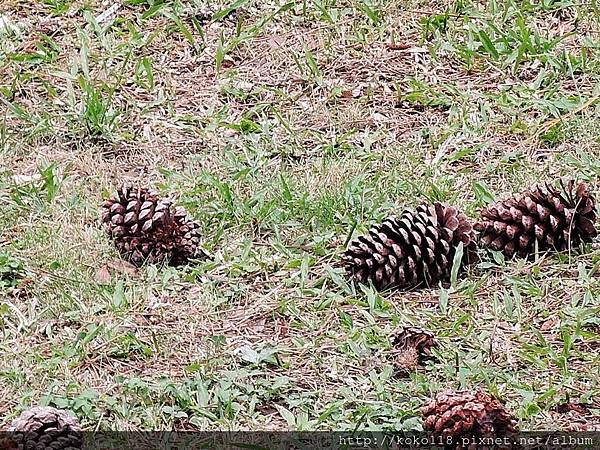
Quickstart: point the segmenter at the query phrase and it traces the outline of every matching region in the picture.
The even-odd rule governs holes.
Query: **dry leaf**
[[[104,11],[95,18],[96,22],[100,25],[103,25],[104,22],[107,22],[116,18],[118,14],[118,12],[121,7],[121,5],[117,3],[116,3]]]
[[[360,98],[363,94],[363,93],[365,86],[363,85],[359,85],[352,89],[352,90],[351,94],[353,98]]]
[[[393,44],[389,43],[385,46],[390,50],[406,50],[411,48],[411,46],[407,44]]]
[[[414,46],[416,47],[412,47],[405,49],[410,53],[429,53],[429,50],[425,47],[420,47]]]
[[[41,174],[37,173],[36,174],[30,175],[21,175],[17,174],[12,176],[12,179],[15,184],[25,184],[40,180],[42,178]]]
[[[109,284],[111,281],[111,274],[109,268],[106,266],[108,265],[104,265],[97,269],[95,276],[95,281],[99,284]]]
[[[281,319],[279,319],[277,323],[277,333],[278,337],[282,338],[286,338],[288,335],[289,329],[288,324],[285,320]]]
[[[581,403],[565,403],[556,406],[556,411],[562,414],[568,414],[571,412],[581,415],[585,415],[590,413],[589,405]]]
[[[221,64],[221,67],[226,69],[230,68],[234,66],[234,61],[230,56],[226,55],[224,58],[224,59]]]
[[[118,258],[116,258],[108,262],[107,266],[112,269],[120,273],[129,275],[133,277],[138,275],[138,270],[136,266],[129,262]]]
[[[284,47],[286,43],[286,36],[272,35],[268,40],[268,44],[270,48],[275,49],[284,48]]]
[[[541,325],[540,330],[543,331],[548,331],[556,327],[560,322],[560,318],[557,316],[552,316],[549,318]]]

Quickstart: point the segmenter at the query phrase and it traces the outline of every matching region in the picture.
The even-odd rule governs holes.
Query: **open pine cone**
[[[390,217],[382,223],[373,226],[365,236],[361,236],[351,242],[342,259],[346,266],[347,272],[359,282],[364,283],[372,282],[377,289],[385,289],[391,287],[409,288],[417,286],[426,287],[449,278],[455,253],[460,242],[464,243],[463,263],[467,263],[474,256],[475,244],[472,226],[466,216],[456,208],[436,202],[432,205],[422,205],[414,210],[405,210],[400,217]]]
[[[565,251],[584,242],[590,242],[597,234],[595,227],[596,218],[595,201],[587,184],[581,183],[574,190],[574,181],[570,181],[567,187],[561,184],[563,192],[547,184],[535,188],[494,204],[481,211],[482,220],[473,226],[480,234],[480,241],[483,246],[502,252],[508,257],[515,255],[525,258],[534,253],[536,241],[540,251],[550,250]]]
[[[127,184],[117,190],[117,197],[105,201],[102,206],[103,210],[102,219],[106,225],[109,236],[113,239],[117,248],[122,255],[136,265],[140,266],[145,262],[153,263],[165,261],[172,265],[178,265],[185,264],[188,260],[199,256],[200,230],[200,225],[187,216],[186,211],[180,206],[173,211],[169,200],[160,199],[156,193],[144,188],[135,189]]]
[[[434,334],[427,330],[415,327],[403,327],[398,330],[392,341],[393,351],[395,358],[395,365],[399,373],[405,374],[415,369],[419,364],[423,364],[425,360],[431,357],[431,349],[437,345]]]
[[[5,443],[6,448],[22,450],[37,450],[41,448],[55,450],[72,450],[81,449],[83,444],[82,430],[76,418],[66,411],[50,407],[34,407],[24,412],[14,420],[8,429],[9,437]]]
[[[501,402],[481,390],[475,392],[446,390],[440,393],[426,406],[421,409],[424,430],[430,432],[435,436],[450,437],[458,448],[463,440],[469,441],[469,437],[486,436],[503,437],[517,431],[517,425],[512,415]]]

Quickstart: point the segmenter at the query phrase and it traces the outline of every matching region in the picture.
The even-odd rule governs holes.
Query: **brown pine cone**
[[[365,236],[361,236],[351,242],[342,259],[350,276],[362,283],[372,282],[375,287],[380,290],[392,287],[408,288],[415,287],[427,287],[438,281],[442,281],[449,278],[456,250],[460,243],[464,243],[464,249],[462,263],[468,263],[473,259],[476,248],[472,226],[466,216],[456,208],[437,203],[430,205],[421,205],[415,210],[405,210],[400,217],[390,217],[382,223],[373,226]]]
[[[128,185],[124,185],[117,192],[118,196],[107,200],[102,204],[103,210],[102,219],[105,224],[109,235],[114,241],[117,248],[122,255],[136,265],[141,266],[144,262],[155,263],[164,261],[175,266],[184,264],[188,261],[203,254],[199,247],[200,239],[200,225],[189,217],[184,208],[178,207],[173,212],[170,200],[160,199],[157,193],[144,188],[135,189]]]
[[[436,436],[450,437],[458,448],[463,440],[468,440],[473,437],[486,436],[503,437],[517,431],[517,424],[512,415],[500,402],[481,390],[473,391],[456,391],[447,390],[440,393],[426,406],[422,408],[421,412],[423,419],[423,428]]]
[[[72,450],[81,449],[83,444],[82,430],[76,418],[66,411],[50,407],[34,407],[24,412],[14,420],[8,429],[12,449],[25,450],[52,449],[50,450]]]
[[[415,327],[401,327],[393,338],[392,344],[395,357],[395,366],[399,373],[406,374],[415,369],[419,364],[423,364],[427,359],[431,357],[431,349],[437,345],[434,334],[427,330]]]
[[[480,232],[480,245],[502,252],[508,257],[515,255],[525,258],[534,253],[536,242],[540,251],[548,250],[565,251],[584,242],[590,242],[597,234],[595,227],[596,218],[595,201],[587,184],[581,182],[574,191],[574,181],[569,181],[567,188],[562,184],[562,192],[546,183],[545,186],[538,186],[534,189],[496,203],[481,211],[482,220],[473,227]]]

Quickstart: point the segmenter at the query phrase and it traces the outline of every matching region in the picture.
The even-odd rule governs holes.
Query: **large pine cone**
[[[186,212],[181,206],[172,211],[170,201],[159,198],[157,193],[141,188],[135,189],[128,185],[124,185],[117,191],[118,196],[105,201],[102,205],[103,209],[102,220],[106,224],[109,235],[113,238],[117,248],[122,255],[138,266],[146,262],[153,263],[165,261],[172,265],[185,264],[188,260],[199,256],[200,230],[200,225],[187,216]]]
[[[382,223],[372,227],[367,234],[352,241],[342,258],[350,275],[362,283],[372,282],[378,290],[396,286],[403,288],[430,286],[434,282],[448,280],[457,246],[461,243],[465,244],[462,263],[466,263],[474,257],[475,244],[472,226],[466,216],[456,208],[437,203],[430,205],[422,205],[414,210],[405,210],[400,217],[390,217]]]
[[[475,392],[465,391],[456,392],[448,390],[438,394],[428,405],[422,408],[423,426],[424,430],[430,432],[435,436],[451,437],[454,443],[460,445],[463,438],[468,441],[470,436],[488,436],[501,437],[517,431],[517,424],[510,412],[506,409],[502,403],[480,389]]]
[[[14,420],[8,429],[9,435],[7,448],[18,450],[36,450],[41,448],[55,450],[73,450],[82,448],[83,440],[82,431],[77,419],[65,410],[60,410],[50,407],[35,407],[24,412]]]
[[[419,364],[423,364],[428,358],[431,358],[431,349],[438,345],[434,334],[427,330],[415,327],[401,327],[394,336],[392,342],[395,366],[399,373],[406,374],[416,368]]]
[[[482,220],[474,225],[475,229],[479,231],[481,244],[494,250],[501,251],[509,258],[516,254],[524,258],[534,253],[536,241],[540,251],[549,250],[564,251],[583,242],[590,242],[597,234],[595,227],[596,215],[594,199],[587,184],[581,182],[573,192],[574,181],[570,181],[566,189],[561,182],[562,192],[546,183],[545,186],[538,186],[530,191],[526,191],[513,197],[496,203],[481,211]]]

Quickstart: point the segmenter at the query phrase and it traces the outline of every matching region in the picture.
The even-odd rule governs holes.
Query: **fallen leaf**
[[[108,265],[104,265],[97,269],[95,276],[95,281],[99,284],[109,284],[111,281],[111,274],[109,268],[106,266]]]
[[[244,361],[253,364],[258,364],[261,362],[260,358],[259,353],[254,350],[249,346],[246,345],[239,348],[233,352],[238,356]]]
[[[28,297],[31,293],[31,288],[34,284],[34,280],[30,278],[22,278],[18,283],[13,292],[14,297]]]
[[[352,90],[351,94],[353,98],[360,98],[363,94],[364,89],[365,91],[365,86],[363,85],[359,85],[352,89]]]
[[[33,286],[34,282],[35,281],[31,278],[25,277],[27,278],[22,278],[19,282],[17,286],[17,289],[24,290],[31,286]]]
[[[581,415],[585,415],[590,413],[589,405],[581,403],[564,403],[566,404],[561,404],[556,407],[556,411],[562,414],[567,414],[571,412]]]
[[[96,22],[101,25],[105,22],[112,20],[118,16],[118,12],[121,7],[117,2],[110,7],[104,11],[95,18]]]
[[[234,66],[234,62],[232,58],[228,56],[226,56],[223,61],[221,65],[224,68],[230,68]]]
[[[411,46],[407,44],[393,44],[390,43],[386,44],[386,47],[391,50],[406,50],[410,48],[411,48]]]
[[[425,47],[420,47],[414,46],[416,47],[410,47],[406,49],[409,53],[429,53],[429,50]]]
[[[351,98],[353,97],[352,90],[348,89],[345,89],[340,92],[340,97],[343,98]]]
[[[278,322],[278,333],[279,337],[283,338],[287,338],[289,329],[287,322],[281,319]]]
[[[107,263],[108,267],[120,273],[129,275],[133,277],[138,275],[138,270],[136,266],[129,262],[118,258],[115,258]]]
[[[42,178],[41,174],[37,173],[36,174],[30,175],[21,175],[17,174],[12,176],[12,179],[15,184],[25,184],[40,180]]]
[[[147,303],[147,309],[154,310],[162,308],[171,306],[173,302],[171,300],[168,295],[163,295],[157,296],[153,293],[151,293],[146,297]]]
[[[540,330],[543,331],[548,331],[554,328],[559,324],[560,320],[561,319],[557,316],[552,316],[549,318],[541,325]]]
[[[286,36],[273,35],[267,40],[268,44],[271,49],[275,49],[284,48],[284,47],[286,43]]]

